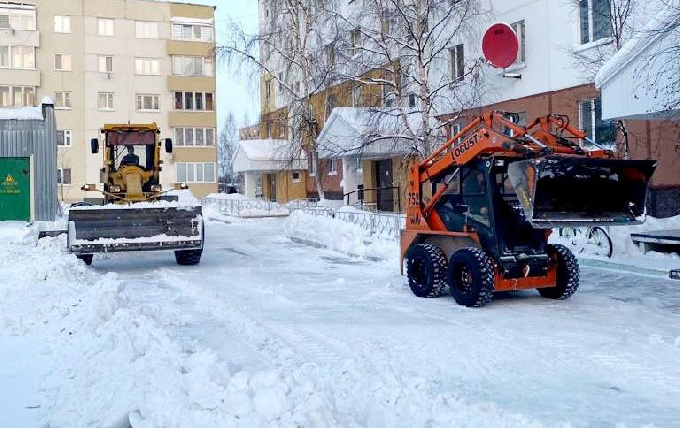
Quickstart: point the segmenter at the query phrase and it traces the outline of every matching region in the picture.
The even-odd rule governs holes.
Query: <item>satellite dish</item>
[[[513,64],[517,59],[519,48],[519,41],[517,35],[510,25],[503,23],[495,23],[489,27],[485,33],[482,43],[482,50],[485,58],[494,68],[506,68]]]

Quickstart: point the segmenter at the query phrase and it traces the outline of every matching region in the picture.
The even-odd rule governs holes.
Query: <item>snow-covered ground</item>
[[[215,426],[393,427],[398,426],[606,426],[677,425],[680,420],[680,283],[659,275],[644,275],[583,266],[581,290],[569,301],[544,300],[535,292],[507,293],[482,310],[456,306],[451,298],[415,299],[399,274],[398,250],[390,251],[387,241],[366,242],[341,225],[326,240],[328,249],[294,242],[286,235],[301,228],[305,218],[243,220],[208,212],[206,228],[207,246],[200,266],[177,266],[171,253],[97,255],[91,268],[64,252],[64,237],[35,240],[35,234],[18,223],[0,226],[0,273],[0,426],[210,427]],[[367,245],[384,248],[386,261],[347,256],[342,252],[361,254]],[[307,222],[309,231],[324,226]]]

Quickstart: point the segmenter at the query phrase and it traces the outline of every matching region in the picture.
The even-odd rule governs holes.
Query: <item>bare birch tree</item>
[[[239,25],[231,24],[229,28],[229,41],[217,48],[219,54],[235,67],[249,67],[258,77],[262,76],[276,83],[276,93],[282,97],[281,105],[287,107],[287,116],[284,120],[290,144],[288,157],[293,161],[302,158],[302,153],[307,152],[314,170],[314,176],[319,197],[324,199],[321,162],[316,144],[319,128],[311,100],[314,95],[326,89],[334,77],[332,64],[328,63],[325,47],[336,42],[339,34],[333,21],[329,19],[324,2],[317,0],[276,0],[263,2],[264,14],[258,35],[248,35]]]
[[[365,142],[369,145],[375,139],[387,139],[409,145],[409,150],[423,155],[431,153],[441,137],[444,124],[437,122],[436,118],[443,114],[455,114],[478,103],[481,92],[481,60],[465,53],[465,40],[481,39],[480,24],[488,12],[478,0],[444,1],[438,0],[357,0],[347,13],[335,12],[336,19],[350,37],[344,40],[340,50],[345,66],[340,70],[340,79],[353,81],[360,87],[379,86],[382,92],[382,108],[375,110],[376,116],[385,115],[393,117],[389,121],[400,124],[390,135],[375,135]]]
[[[233,175],[232,158],[238,146],[238,127],[233,112],[229,111],[219,135],[218,144],[218,157],[219,177],[220,181],[227,183],[233,181]]]

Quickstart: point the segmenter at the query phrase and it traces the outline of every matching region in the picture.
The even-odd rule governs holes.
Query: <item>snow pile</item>
[[[229,193],[231,194],[223,193],[212,193],[208,195],[207,195],[205,199],[210,199],[231,200],[240,200],[247,199],[246,196],[239,193]]]
[[[42,111],[42,107],[23,107],[19,108],[0,108],[0,120],[44,120]]]
[[[393,238],[379,235],[371,235],[368,231],[356,224],[344,221],[323,215],[314,215],[299,211],[293,211],[285,223],[285,234],[292,239],[314,244],[350,255],[373,259],[388,260],[396,260],[399,256],[399,245]]]
[[[178,196],[178,203],[185,205],[199,205],[200,202],[188,188],[183,190],[172,190],[165,193],[169,196]]]

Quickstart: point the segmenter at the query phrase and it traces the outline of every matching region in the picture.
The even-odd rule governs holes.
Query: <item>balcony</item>
[[[39,47],[40,34],[38,30],[24,30],[4,29],[0,29],[0,45],[5,45],[28,46]]]

